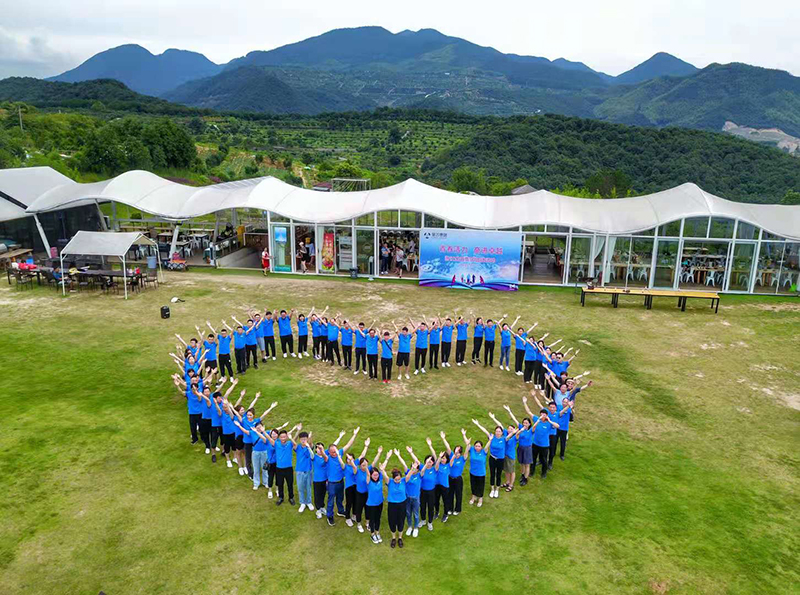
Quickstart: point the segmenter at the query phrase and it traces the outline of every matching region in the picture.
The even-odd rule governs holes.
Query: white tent
[[[126,256],[131,247],[135,245],[157,247],[157,243],[141,233],[135,232],[124,233],[120,232],[104,232],[78,231],[61,252],[60,259],[62,272],[63,268],[64,255],[70,255],[115,256],[121,258],[124,284],[125,298],[127,300],[127,279]],[[62,294],[66,294],[64,278],[62,273]],[[158,267],[161,274],[161,267],[160,258],[158,258]]]

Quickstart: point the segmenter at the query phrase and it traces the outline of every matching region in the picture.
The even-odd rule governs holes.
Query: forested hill
[[[742,202],[779,203],[788,190],[800,190],[800,160],[777,150],[723,134],[677,128],[658,129],[603,123],[592,120],[552,115],[539,117],[514,117],[503,119],[481,129],[469,140],[439,153],[424,163],[422,169],[425,180],[449,183],[454,170],[466,166],[476,170],[484,170],[486,178],[495,176],[503,180],[524,179],[535,188],[583,187],[590,177],[603,170],[617,170],[623,174],[629,187],[639,194],[655,192],[692,181],[711,194]]]

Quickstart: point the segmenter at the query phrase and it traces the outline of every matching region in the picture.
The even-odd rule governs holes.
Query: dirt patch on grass
[[[651,580],[649,585],[652,592],[658,595],[662,595],[668,593],[670,589],[669,583],[666,581],[659,581]]]
[[[774,304],[764,303],[756,303],[749,306],[763,311],[782,312],[800,312],[800,303],[778,303]]]

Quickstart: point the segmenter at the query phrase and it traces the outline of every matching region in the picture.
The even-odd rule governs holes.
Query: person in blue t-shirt
[[[431,321],[429,333],[429,365],[431,369],[439,369],[439,357],[441,337],[441,322],[438,318]]]
[[[523,327],[519,327],[516,333],[514,333],[515,349],[515,371],[516,375],[521,376],[523,375],[523,371],[525,352],[527,336],[528,334]]]
[[[364,322],[360,322],[354,331],[355,339],[355,349],[356,363],[354,372],[354,375],[361,371],[365,376],[367,372],[366,341],[367,333]]]
[[[338,318],[341,314],[339,313],[327,322],[327,361],[329,361],[332,368],[334,365],[334,353],[336,357],[336,362],[341,368],[341,357],[339,347],[339,333],[340,325]]]
[[[390,383],[391,379],[393,358],[393,339],[389,331],[383,331],[383,337],[381,340],[381,365],[382,383],[386,384]]]
[[[450,457],[449,464],[449,487],[446,501],[449,505],[446,512],[455,516],[461,513],[462,509],[463,487],[463,472],[466,462],[463,447],[459,444],[452,450],[446,438],[445,432],[441,431],[440,436],[445,446],[445,450]]]
[[[380,340],[375,328],[370,328],[366,340],[366,354],[369,370],[369,378],[377,380],[378,376],[378,349]]]
[[[493,434],[488,432],[477,420],[473,419],[473,423],[487,436],[487,449],[489,453],[490,487],[490,498],[499,498],[499,490],[502,485],[502,473],[505,465],[506,447],[509,434],[496,419],[490,411],[489,416],[496,424]],[[517,429],[513,428],[512,436],[516,434]]]
[[[512,330],[513,325],[519,320],[519,315],[516,320],[510,325],[506,323],[501,325],[501,340],[500,361],[499,366],[502,371],[505,362],[505,370],[510,371],[509,362],[510,364],[510,354]]]
[[[492,319],[488,319],[484,327],[484,367],[493,367],[493,361],[497,327],[504,320],[507,315],[504,315],[502,319],[495,324]]]
[[[323,452],[323,456],[327,463],[327,493],[328,499],[326,513],[328,524],[333,527],[334,523],[334,504],[335,502],[337,516],[345,517],[344,500],[344,489],[345,455],[347,450],[352,446],[361,427],[355,429],[351,438],[345,446],[340,449],[338,447],[338,443],[344,435],[342,431],[336,441],[329,445],[327,452]]]
[[[563,397],[559,409],[557,423],[558,423],[557,436],[558,441],[560,444],[560,458],[563,462],[565,458],[565,454],[567,442],[567,436],[569,429],[569,425],[574,402],[566,397]]]
[[[415,374],[416,376],[419,372],[426,373],[425,367],[428,345],[428,340],[429,332],[427,322],[423,318],[423,322],[416,325],[413,321],[409,320],[411,331],[415,336]]]
[[[364,443],[364,447],[360,456],[356,458],[352,453],[345,453],[345,459],[344,488],[346,525],[352,527],[356,518],[355,511],[358,505],[357,474],[357,469],[356,462],[366,457],[370,441],[368,437]]]
[[[387,502],[388,506],[387,513],[389,528],[392,535],[390,546],[393,549],[396,545],[400,548],[404,547],[402,536],[407,505],[407,482],[414,473],[406,467],[404,475],[398,468],[393,468],[390,473],[391,477],[387,476],[384,464],[381,468],[382,473],[388,486],[387,493]]]
[[[325,498],[327,490],[327,460],[325,445],[321,442],[317,442],[314,446],[312,459],[313,481],[313,491],[314,505],[308,508],[313,511],[316,506],[316,518],[321,519],[324,513],[325,502]],[[343,431],[340,435],[340,437],[344,435]]]
[[[218,366],[217,358],[218,359],[217,351],[218,345],[214,333],[208,334],[206,339],[203,343],[205,362],[205,369],[206,373],[213,370],[217,370]],[[199,327],[195,327],[199,330]]]
[[[534,337],[530,335],[531,332],[536,325],[536,324],[526,333],[517,333],[517,337],[524,340],[524,382],[528,384],[532,383],[535,370],[535,365],[538,360],[539,355],[536,341]]]
[[[261,326],[265,344],[264,361],[271,356],[272,360],[276,360],[276,348],[274,335],[276,330],[274,329],[275,321],[271,311],[266,311],[263,319],[260,325]]]
[[[288,431],[281,429],[277,432],[274,430],[267,435],[267,439],[274,449],[275,457],[274,468],[278,494],[276,505],[281,505],[284,501],[284,481],[287,485],[289,501],[290,505],[295,505],[294,494],[294,478],[292,462],[292,458],[296,445],[291,433],[302,429],[302,424],[298,424]]]
[[[454,328],[450,317],[447,317],[443,325],[441,325],[441,361],[443,367],[451,367],[449,360],[451,351],[453,332]]]
[[[298,358],[308,357],[308,320],[305,315],[301,313],[297,316],[298,338]],[[313,314],[313,306],[310,314]]]
[[[471,498],[469,502],[471,505],[477,503],[477,507],[482,507],[485,486],[487,451],[480,440],[476,440],[474,445],[471,445],[471,439],[467,437],[466,430],[462,428],[461,433],[465,443],[466,457],[469,463]]]
[[[231,364],[231,344],[232,338],[228,333],[228,329],[223,327],[217,336],[219,371],[221,377],[233,377],[233,372]],[[207,325],[216,335],[216,332],[209,322],[207,321]]]
[[[544,387],[545,385],[545,366],[551,362],[551,359],[547,353],[547,349],[544,340],[550,333],[546,333],[539,338],[540,339],[536,342],[537,352],[537,359],[535,363],[534,379],[534,383]]]
[[[263,320],[260,314],[254,311],[248,311],[254,322],[255,330],[255,340],[257,352],[260,356],[262,363],[266,363],[266,358],[264,334],[265,327],[263,324]]]
[[[478,317],[475,321],[475,324],[473,328],[473,348],[471,356],[472,364],[480,363],[481,350],[483,342],[485,328],[482,317]]]
[[[534,467],[538,459],[542,469],[541,474],[542,479],[546,478],[548,467],[548,461],[550,445],[550,438],[554,426],[557,431],[559,426],[557,422],[554,422],[549,418],[547,409],[541,408],[539,417],[536,420],[533,426],[534,438],[533,436],[534,452]]]
[[[254,369],[258,369],[257,342],[258,330],[258,326],[256,326],[256,320],[252,318],[247,320],[247,325],[245,329],[245,333],[246,337],[245,342],[245,357],[247,369],[250,367],[250,360],[252,359]]]
[[[371,465],[366,456],[366,440],[365,443],[365,448],[362,455],[357,461],[351,456],[347,456],[346,460],[349,466],[348,472],[352,477],[355,484],[355,504],[354,508],[351,512],[351,520],[356,523],[357,528],[360,533],[364,533],[364,529],[361,523],[365,509],[368,496],[367,489],[367,477],[371,472],[373,467],[377,467],[383,450],[383,446],[378,448],[376,455]],[[350,526],[352,523],[346,523]]]
[[[428,437],[427,442],[432,454],[438,458],[437,476],[436,481],[434,511],[434,518],[439,519],[440,502],[443,511],[442,516],[442,522],[446,523],[452,508],[452,502],[450,499],[449,479],[450,475],[450,456],[447,451],[443,451],[437,455],[432,446],[430,439]]]
[[[310,434],[304,431],[300,431],[297,437],[297,444],[295,445],[296,461],[296,470],[298,493],[298,498],[300,502],[299,513],[305,512],[306,508],[312,511],[314,510],[312,499],[312,483],[313,479],[312,462],[314,455],[310,442]]]
[[[320,357],[321,361],[328,361],[328,322],[329,322],[327,317],[321,317],[320,320],[320,325],[319,329],[320,335]]]
[[[384,485],[382,477],[388,480],[385,470],[385,466],[372,469],[367,476],[367,492],[368,496],[366,504],[366,510],[368,522],[371,534],[371,539],[373,543],[378,544],[382,542],[379,532],[384,499]]]
[[[343,361],[344,368],[348,370],[352,370],[352,355],[354,335],[354,330],[347,320],[343,320],[342,326],[340,330]]]
[[[524,417],[521,423],[516,417],[508,405],[504,405],[504,407],[518,429],[517,436],[517,456],[520,466],[520,478],[519,485],[524,486],[528,483],[530,472],[530,466],[533,461],[533,434],[531,418],[535,417],[530,411],[527,402],[527,397],[522,398],[524,408],[530,417]],[[531,394],[535,394],[533,390]]]
[[[438,469],[440,462],[434,455],[427,455],[425,458],[420,470],[421,480],[421,490],[420,499],[421,503],[420,514],[421,520],[426,523],[429,531],[433,530],[433,523],[435,511],[435,501]]]
[[[320,332],[321,322],[319,318],[316,314],[312,314],[309,316],[312,332],[312,353],[314,358],[318,360],[320,359]]]
[[[471,321],[465,321],[460,315],[455,325],[456,327],[456,333],[457,337],[455,359],[458,366],[465,364],[465,357],[468,335],[468,328]]]
[[[406,484],[405,491],[406,495],[405,510],[406,520],[408,524],[408,528],[405,535],[417,537],[419,528],[420,520],[419,512],[420,508],[420,496],[421,478],[419,474],[420,464],[417,458],[413,454],[411,447],[407,446],[406,449],[412,457],[412,465],[410,469],[400,454],[399,449],[394,449],[394,453],[402,464],[406,474]],[[400,547],[404,547],[400,538]]]
[[[403,328],[398,330],[397,325],[393,323],[398,342],[397,358],[396,362],[398,367],[398,380],[402,380],[403,372],[405,375],[406,379],[410,379],[409,372],[411,341],[411,336],[409,333],[408,327],[404,326]]]
[[[290,353],[292,357],[296,357],[294,351],[292,325],[291,327],[292,317],[295,313],[295,309],[293,307],[287,315],[286,310],[281,310],[277,320],[282,352],[285,359]]]

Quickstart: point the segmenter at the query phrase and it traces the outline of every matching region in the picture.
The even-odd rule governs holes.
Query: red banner
[[[323,243],[321,249],[321,272],[335,272],[335,255],[334,232],[326,232],[323,236]]]

